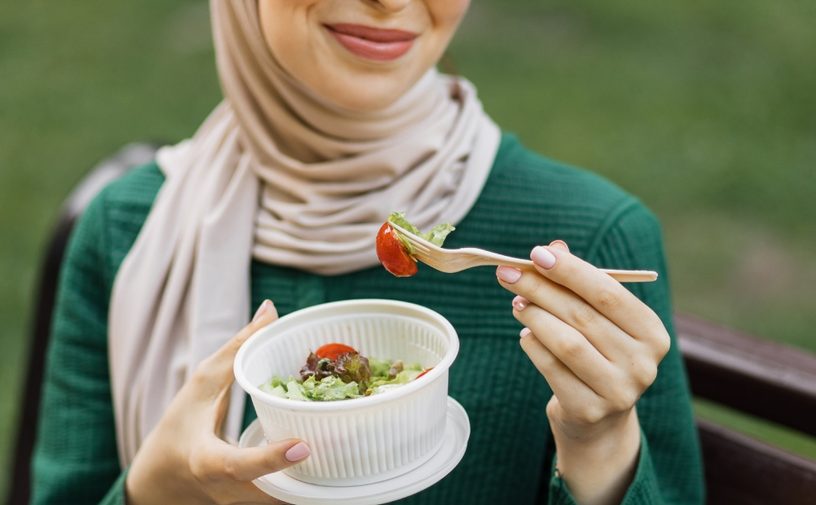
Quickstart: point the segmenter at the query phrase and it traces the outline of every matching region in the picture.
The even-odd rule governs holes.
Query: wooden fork
[[[452,273],[479,266],[492,266],[505,265],[528,270],[535,270],[532,261],[503,255],[478,248],[443,249],[393,223],[389,223],[413,248],[413,255],[416,259],[441,272]],[[656,280],[658,276],[657,272],[644,270],[599,269],[620,282],[651,282]]]

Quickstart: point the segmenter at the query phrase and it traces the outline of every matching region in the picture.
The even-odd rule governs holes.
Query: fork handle
[[[605,269],[601,268],[599,270],[609,275],[621,283],[629,283],[652,282],[657,280],[658,276],[657,272],[649,270],[635,270],[613,269]],[[530,270],[536,270],[531,260],[524,260],[515,258],[505,257],[498,261],[498,264],[517,267]]]
[[[610,269],[599,269],[603,272],[606,273],[618,281],[623,283],[626,282],[652,282],[657,280],[659,274],[655,271],[645,270],[632,270]]]

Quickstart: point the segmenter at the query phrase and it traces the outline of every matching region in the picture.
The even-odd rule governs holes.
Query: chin
[[[393,74],[386,74],[378,76],[345,76],[341,78],[329,76],[314,88],[317,94],[340,108],[355,111],[367,112],[379,110],[386,108],[398,100],[410,87],[416,80]]]
[[[387,108],[399,98],[400,95],[368,93],[370,94],[360,93],[346,94],[331,101],[340,108],[352,111],[371,112]]]

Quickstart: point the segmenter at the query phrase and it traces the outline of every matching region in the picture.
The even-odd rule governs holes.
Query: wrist
[[[641,438],[639,421],[635,409],[611,419],[606,419],[591,426],[575,427],[551,420],[556,449],[557,469],[560,475],[578,502],[582,504],[604,504],[619,503],[633,479],[639,456]]]
[[[560,419],[549,418],[557,449],[566,450],[570,453],[578,453],[602,458],[621,451],[621,445],[634,442],[639,446],[640,434],[640,426],[636,411],[633,409],[615,416],[606,418],[596,423],[591,424],[566,422]]]

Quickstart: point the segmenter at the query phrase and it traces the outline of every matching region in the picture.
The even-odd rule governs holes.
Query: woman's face
[[[321,97],[341,107],[354,110],[374,110],[391,104],[413,85],[430,68],[439,60],[467,9],[469,0],[258,0],[261,27],[272,54],[287,72]]]

